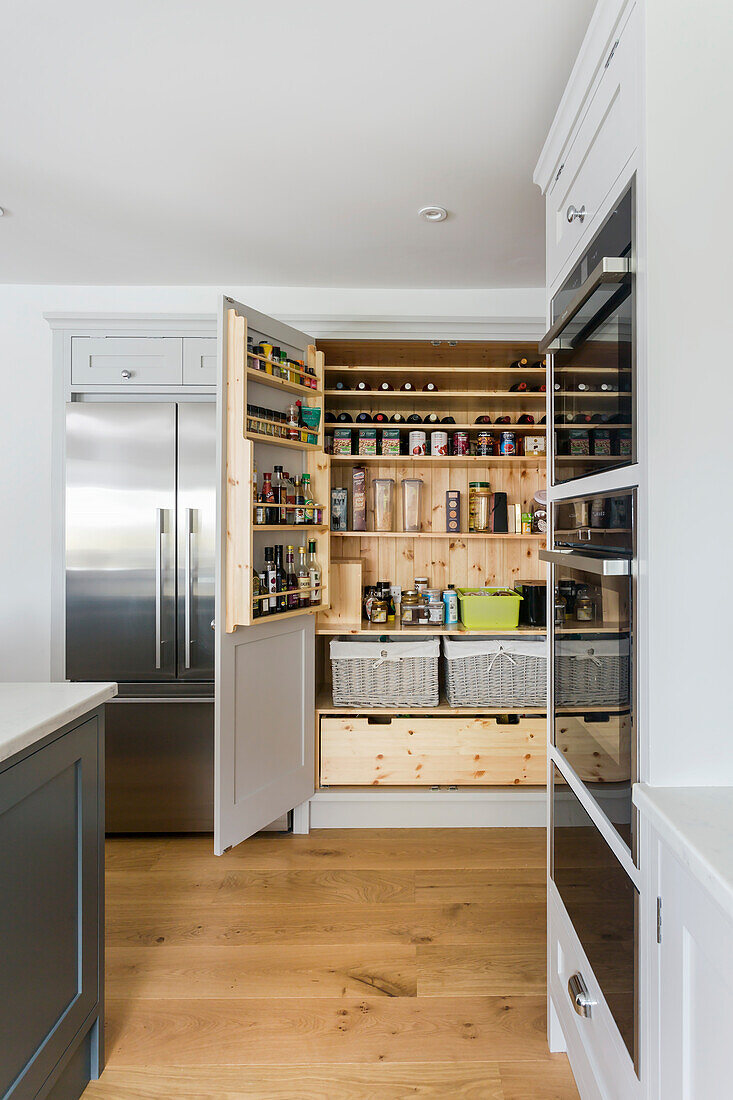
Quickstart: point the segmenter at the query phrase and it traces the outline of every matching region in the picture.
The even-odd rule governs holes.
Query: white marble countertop
[[[733,787],[654,787],[644,784],[636,784],[633,789],[633,802],[683,864],[701,883],[729,915],[733,918]]]
[[[97,707],[117,694],[117,685],[113,683],[55,683],[36,682],[32,683],[0,683],[0,763],[30,746],[50,733]]]

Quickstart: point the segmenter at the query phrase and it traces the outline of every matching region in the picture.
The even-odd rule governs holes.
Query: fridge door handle
[[[194,524],[194,509],[187,507],[184,511],[184,534],[185,538],[184,559],[184,666],[186,670],[191,669],[191,620],[192,598],[192,539],[195,533]]]
[[[539,556],[540,560],[556,565],[565,566],[604,576],[619,576],[630,575],[630,560],[626,558],[602,558],[584,554],[570,549],[564,550],[551,550],[539,549]]]
[[[165,510],[161,508],[156,508],[156,562],[155,566],[156,576],[155,603],[155,667],[158,671],[162,666],[162,615],[163,593],[163,540],[165,532]]]

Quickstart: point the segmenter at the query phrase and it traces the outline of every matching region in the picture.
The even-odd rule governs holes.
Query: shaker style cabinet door
[[[183,338],[183,385],[215,386],[217,381],[217,338],[187,338]]]
[[[181,338],[73,337],[72,342],[71,382],[73,386],[130,386],[135,389],[141,386],[170,385],[181,385],[183,375]]]

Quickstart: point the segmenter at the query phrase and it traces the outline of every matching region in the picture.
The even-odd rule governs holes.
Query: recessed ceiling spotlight
[[[440,206],[433,205],[429,206],[425,206],[419,210],[419,216],[427,221],[434,222],[441,222],[447,218],[447,210]]]

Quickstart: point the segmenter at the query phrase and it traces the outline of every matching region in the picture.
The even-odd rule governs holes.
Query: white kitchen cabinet
[[[183,385],[210,386],[215,386],[217,381],[217,338],[184,338],[183,343]]]
[[[639,94],[639,64],[640,50],[637,6],[625,10],[606,50],[605,59],[599,59],[599,74],[590,90],[579,124],[568,136],[568,143],[561,155],[561,162],[546,190],[546,241],[547,285],[552,288],[571,260],[575,259],[593,236],[606,214],[609,201],[614,201],[626,180],[622,174],[638,144]]]
[[[74,337],[72,341],[71,362],[71,382],[73,386],[129,386],[132,390],[142,386],[181,385],[183,378],[182,353],[182,339],[175,337]]]

